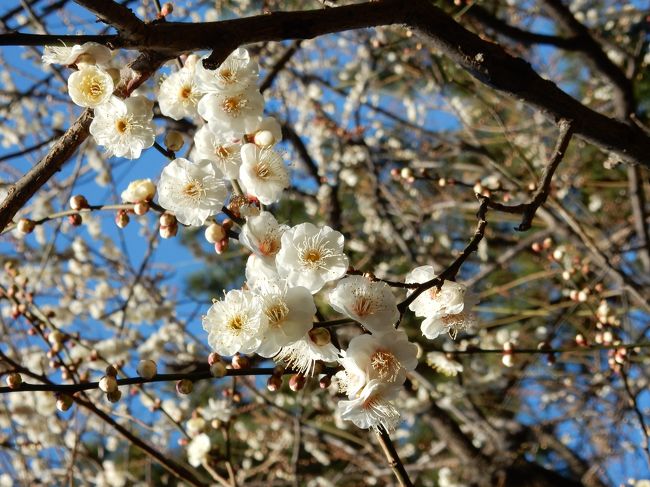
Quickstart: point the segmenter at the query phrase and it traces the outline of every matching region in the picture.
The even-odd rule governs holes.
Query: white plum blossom
[[[261,299],[263,312],[267,319],[268,324],[261,343],[256,352],[263,357],[271,357],[279,352],[281,348],[302,338],[312,328],[313,320],[316,310],[313,297],[309,290],[303,287],[286,287],[286,285],[267,281],[259,285],[256,293]]]
[[[375,379],[400,385],[405,381],[407,372],[414,370],[417,365],[417,346],[413,343],[409,342],[406,333],[400,330],[394,330],[378,335],[365,334],[356,337],[351,340],[347,350],[342,353],[341,363],[350,377],[358,377],[362,373],[365,377],[365,383]],[[350,398],[354,397],[359,389],[348,383],[345,388]],[[359,381],[355,382],[359,387]]]
[[[314,293],[318,292],[326,283],[343,277],[348,267],[348,257],[343,253],[344,243],[344,236],[328,226],[319,227],[307,222],[298,225],[285,231],[281,239],[281,248],[276,257],[276,265],[279,275],[286,280],[290,286],[304,286]]]
[[[205,56],[196,62],[195,73],[198,86],[203,92],[208,93],[237,92],[257,83],[259,68],[257,62],[251,60],[248,51],[242,48],[238,48],[228,56],[218,68],[213,70],[205,68],[203,61],[209,57]]]
[[[128,186],[121,194],[121,198],[123,202],[134,203],[151,200],[155,194],[156,190],[156,187],[152,181],[148,179],[138,179],[130,182]]]
[[[257,88],[253,87],[245,90],[236,92],[212,93],[208,93],[201,98],[197,106],[198,112],[208,123],[211,129],[215,132],[225,132],[232,131],[238,134],[244,134],[246,125],[262,115],[264,104],[263,98]]]
[[[422,322],[421,327],[422,332],[425,337],[430,339],[434,339],[447,332],[451,338],[455,339],[457,335],[460,331],[470,330],[476,326],[476,317],[470,311],[474,301],[470,301],[466,300],[464,310],[458,313],[448,314],[439,314],[428,317]]]
[[[252,353],[259,347],[268,323],[266,316],[263,312],[262,299],[249,291],[233,290],[225,294],[223,300],[215,300],[202,320],[203,329],[208,332],[208,342],[211,348],[220,355],[233,355],[237,353]]]
[[[453,339],[459,331],[469,328],[475,324],[475,318],[470,312],[472,307],[477,301],[476,297],[467,292],[467,287],[457,282],[445,280],[440,289],[435,286],[423,292],[408,306],[417,316],[425,318],[421,326],[422,332],[428,339],[433,339],[443,333],[448,332]],[[410,272],[406,277],[406,283],[425,283],[436,276],[433,266],[421,266]]]
[[[215,133],[211,130],[208,125],[203,125],[196,133],[194,137],[195,147],[195,156],[196,160],[205,159],[212,161],[229,179],[237,179],[239,176],[239,172],[241,164],[241,146],[237,141],[232,134],[219,132]]]
[[[114,88],[114,84],[113,79],[110,74],[95,65],[84,65],[80,70],[71,74],[68,79],[68,91],[71,99],[77,105],[83,107],[95,108],[105,103],[111,98]]]
[[[197,115],[197,104],[203,94],[198,88],[195,78],[193,70],[185,67],[173,73],[163,80],[159,88],[158,99],[161,113],[178,121],[184,117],[192,117]]]
[[[68,66],[80,63],[106,65],[110,62],[112,55],[111,50],[107,47],[94,42],[87,42],[81,45],[67,46],[63,45],[59,46],[45,46],[42,58],[43,63],[48,64],[59,64]]]
[[[164,208],[173,212],[180,223],[193,226],[200,226],[211,216],[220,211],[227,196],[227,189],[221,174],[214,167],[210,162],[206,160],[193,163],[186,159],[179,158],[172,161],[163,169],[158,186],[158,202]]]
[[[279,225],[272,213],[263,210],[259,215],[248,217],[245,224],[242,227],[239,237],[240,242],[255,254],[265,260],[271,265],[274,265],[276,255],[279,251],[281,246],[281,237],[288,227],[287,225]]]
[[[393,383],[389,383],[374,379],[369,382],[365,386],[355,398],[350,400],[343,400],[338,402],[337,408],[342,419],[352,421],[357,427],[365,429],[371,428],[377,430],[382,427],[387,431],[393,431],[398,424],[400,417],[399,412],[391,401],[396,397],[400,390],[400,386]]]
[[[188,463],[194,467],[198,467],[206,460],[211,448],[211,442],[209,437],[207,434],[203,433],[194,437],[187,447]]]
[[[288,345],[281,348],[279,352],[273,359],[278,363],[283,363],[288,367],[303,375],[310,376],[314,374],[316,361],[333,362],[337,360],[339,355],[339,350],[329,341],[324,344],[319,344],[314,341],[309,332],[300,339]]]
[[[271,262],[253,253],[248,257],[245,271],[245,275],[247,284],[250,288],[256,288],[259,282],[266,280],[280,280],[280,277],[277,272],[275,262]]]
[[[262,204],[271,204],[279,200],[284,189],[288,187],[290,182],[289,173],[280,154],[272,149],[260,149],[254,144],[245,144],[241,149],[241,154],[242,164],[240,168],[239,175],[241,181],[244,185],[248,193],[257,197]]]
[[[447,357],[447,355],[443,352],[433,351],[426,354],[426,363],[435,370],[447,376],[454,376],[463,371],[463,365],[460,363]]]
[[[142,150],[152,146],[155,139],[154,125],[152,121],[153,115],[152,102],[143,96],[132,96],[125,101],[113,96],[105,103],[95,109],[94,118],[89,129],[97,144],[105,147],[108,157],[113,155],[130,159],[136,159],[140,157]]]
[[[374,282],[364,276],[352,275],[345,278],[338,282],[336,288],[331,292],[329,297],[330,303],[335,310],[346,315],[362,324],[365,328],[374,333],[378,333],[392,329],[392,325],[399,319],[399,312],[394,294],[386,283],[380,282]]]

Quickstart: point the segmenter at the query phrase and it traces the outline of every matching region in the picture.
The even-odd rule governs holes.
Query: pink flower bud
[[[135,204],[133,210],[135,214],[140,216],[146,214],[149,209],[149,205],[146,201],[142,201]]]
[[[179,394],[184,394],[182,395],[190,394],[193,390],[193,383],[191,380],[185,379],[181,379],[183,380],[179,380],[176,384],[176,389]]]
[[[115,221],[116,225],[120,228],[125,228],[128,224],[130,221],[127,211],[123,210],[119,210],[121,211],[118,211],[115,217]]]
[[[82,195],[75,195],[70,198],[69,203],[71,209],[77,211],[88,208],[89,206],[88,202],[84,196]]]

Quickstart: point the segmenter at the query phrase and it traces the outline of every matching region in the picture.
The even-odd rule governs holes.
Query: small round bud
[[[542,251],[542,244],[538,242],[534,242],[531,246],[531,249],[534,251],[532,252],[538,253]]]
[[[73,214],[68,216],[68,222],[73,226],[80,226],[82,223],[82,219],[81,215],[77,214]]]
[[[21,218],[18,222],[16,226],[17,230],[22,234],[27,234],[31,233],[34,229],[35,225],[34,221],[26,218]]]
[[[146,379],[150,379],[154,377],[157,373],[157,367],[156,363],[152,360],[141,360],[138,364],[136,369],[138,374],[142,377]]]
[[[117,381],[114,376],[105,376],[100,379],[99,383],[99,387],[103,392],[107,393],[116,391],[118,389],[118,385]]]
[[[113,365],[108,365],[105,370],[106,377],[107,376],[112,377],[116,377],[118,372],[116,367]]]
[[[556,249],[553,253],[553,258],[557,261],[561,260],[564,254],[564,252],[560,249]]]
[[[226,366],[220,361],[218,361],[210,365],[210,372],[212,376],[216,378],[220,378],[225,376],[227,372]]]
[[[22,383],[23,382],[22,377],[19,373],[12,373],[7,376],[6,381],[7,384],[9,388],[14,389],[18,389]]]
[[[235,354],[232,358],[231,364],[234,369],[242,369],[247,368],[250,366],[250,362],[249,358],[243,355],[239,354]]]
[[[48,334],[47,338],[49,343],[53,345],[58,344],[60,345],[64,340],[65,336],[61,331],[58,330],[54,330]]]
[[[170,213],[163,213],[160,217],[159,221],[161,226],[166,227],[177,225],[177,221],[175,215],[174,215]]]
[[[130,221],[127,211],[123,210],[121,210],[116,213],[115,220],[116,225],[120,228],[125,228],[128,224]]]
[[[82,195],[75,195],[71,197],[69,201],[69,205],[71,209],[77,211],[88,208],[89,206],[88,202],[84,196]]]
[[[321,389],[325,389],[329,387],[331,384],[332,380],[330,376],[323,376],[319,381],[319,386]]]
[[[271,375],[267,381],[267,389],[271,392],[275,392],[279,390],[282,386],[282,378],[283,377],[275,375]]]
[[[274,144],[275,140],[272,133],[267,130],[261,130],[254,135],[254,143],[259,147],[268,147]]]
[[[56,408],[60,411],[64,412],[68,410],[69,410],[73,403],[73,401],[72,397],[66,394],[60,394],[57,398],[56,404]]]
[[[586,339],[585,338],[582,334],[578,333],[575,337],[575,341],[577,345],[583,347],[587,345]]]
[[[118,389],[115,390],[107,393],[106,396],[107,400],[112,403],[115,403],[119,401],[122,395],[121,391]]]
[[[166,239],[174,237],[177,234],[178,230],[178,226],[179,225],[176,224],[169,226],[161,226],[159,232],[161,238]]]
[[[212,223],[206,228],[205,233],[205,237],[208,242],[212,244],[216,244],[218,242],[222,240],[226,237],[226,233],[222,226],[216,223]]]
[[[190,394],[193,390],[193,383],[191,380],[185,379],[181,379],[183,380],[179,380],[176,384],[176,389],[179,394],[184,394],[182,395]]]
[[[304,388],[304,387],[306,383],[306,379],[304,375],[300,374],[294,374],[296,375],[292,375],[289,382],[289,386],[292,391],[296,392]]]
[[[544,249],[548,249],[552,246],[553,242],[553,240],[549,237],[548,237],[544,239],[542,243]]]
[[[162,7],[160,12],[160,16],[165,17],[169,15],[173,12],[173,4],[170,2],[166,2]]]
[[[167,149],[173,152],[180,150],[184,144],[184,140],[182,135],[179,131],[172,130],[166,133],[164,142]]]
[[[329,331],[325,328],[321,327],[317,327],[310,330],[308,333],[311,340],[314,343],[318,346],[325,346],[331,342],[331,336]]]
[[[513,367],[514,363],[514,360],[512,355],[503,355],[502,358],[502,364],[506,367]]]
[[[226,238],[219,241],[214,244],[215,252],[220,255],[224,253],[228,248],[229,244],[229,240]]]
[[[135,214],[140,216],[146,214],[149,209],[149,204],[145,201],[140,201],[142,202],[135,203],[134,206],[133,210]]]
[[[216,363],[221,361],[221,357],[218,353],[214,352],[211,352],[208,357],[208,364],[211,366]]]

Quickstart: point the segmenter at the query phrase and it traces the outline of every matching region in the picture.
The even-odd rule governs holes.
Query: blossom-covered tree
[[[649,360],[650,239],[647,198],[650,145],[650,12],[643,3],[608,0],[293,1],[23,0],[2,4],[0,171],[1,327],[0,485],[308,485],[367,485],[589,487],[650,485]]]

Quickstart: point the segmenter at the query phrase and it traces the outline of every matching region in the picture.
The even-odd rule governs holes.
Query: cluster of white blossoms
[[[473,294],[467,292],[466,286],[457,282],[445,280],[440,289],[434,286],[418,296],[409,306],[416,316],[425,318],[421,325],[421,329],[424,336],[433,340],[443,333],[447,333],[454,339],[459,332],[471,329],[477,321],[471,310],[478,300]],[[435,278],[437,274],[432,266],[428,265],[416,268],[407,275],[405,281],[409,283],[423,283]]]
[[[347,398],[338,402],[339,415],[360,427],[391,430],[399,423],[400,413],[394,402],[407,376],[418,364],[418,347],[409,341],[406,332],[395,328],[401,317],[394,292],[386,283],[364,275],[348,275],[349,261],[344,251],[344,236],[337,230],[307,222],[291,227],[280,223],[264,205],[276,204],[291,181],[288,168],[274,146],[283,138],[278,121],[263,115],[264,100],[257,86],[259,68],[245,49],[236,49],[215,70],[204,67],[205,58],[189,55],[183,67],[161,81],[157,99],[161,114],[176,120],[189,117],[199,121],[191,154],[186,158],[174,158],[162,171],[157,184],[148,179],[133,181],[121,196],[124,201],[134,204],[134,213],[143,214],[157,193],[158,205],[165,210],[160,227],[180,224],[197,227],[207,225],[206,238],[216,246],[228,240],[230,229],[211,219],[221,212],[232,189],[235,212],[241,217],[237,239],[250,253],[245,267],[246,285],[227,292],[211,306],[201,320],[210,346],[218,355],[254,354],[271,359],[303,376],[316,374],[318,362],[338,365],[337,382]],[[143,150],[154,145],[153,102],[139,94],[122,99],[112,95],[119,78],[111,65],[111,51],[103,46],[91,42],[80,46],[47,48],[43,60],[77,68],[68,81],[70,97],[78,105],[95,109],[90,131],[96,142],[106,148],[107,155],[137,159]],[[434,287],[419,295],[409,308],[424,319],[421,333],[432,339],[446,331],[453,337],[472,323],[471,308],[475,301],[461,284],[445,281],[440,289]],[[315,297],[323,292],[333,309],[362,326],[364,333],[351,339],[346,350],[339,350],[332,342],[328,328],[316,320],[317,311]],[[211,448],[209,437],[202,433],[193,439],[188,450],[191,465],[198,466]],[[423,283],[436,276],[431,265],[412,270],[405,281]],[[428,358],[446,371],[450,367],[436,354]]]
[[[97,144],[104,147],[108,156],[113,155],[130,159],[138,159],[143,149],[153,146],[155,138],[155,127],[153,123],[153,102],[142,96],[132,96],[124,100],[112,94],[120,80],[119,70],[112,65],[113,57],[112,51],[105,46],[91,42],[81,45],[69,46],[45,46],[43,62],[47,64],[61,64],[77,69],[68,77],[68,92],[73,102],[78,106],[94,109],[94,117],[89,129]]]

